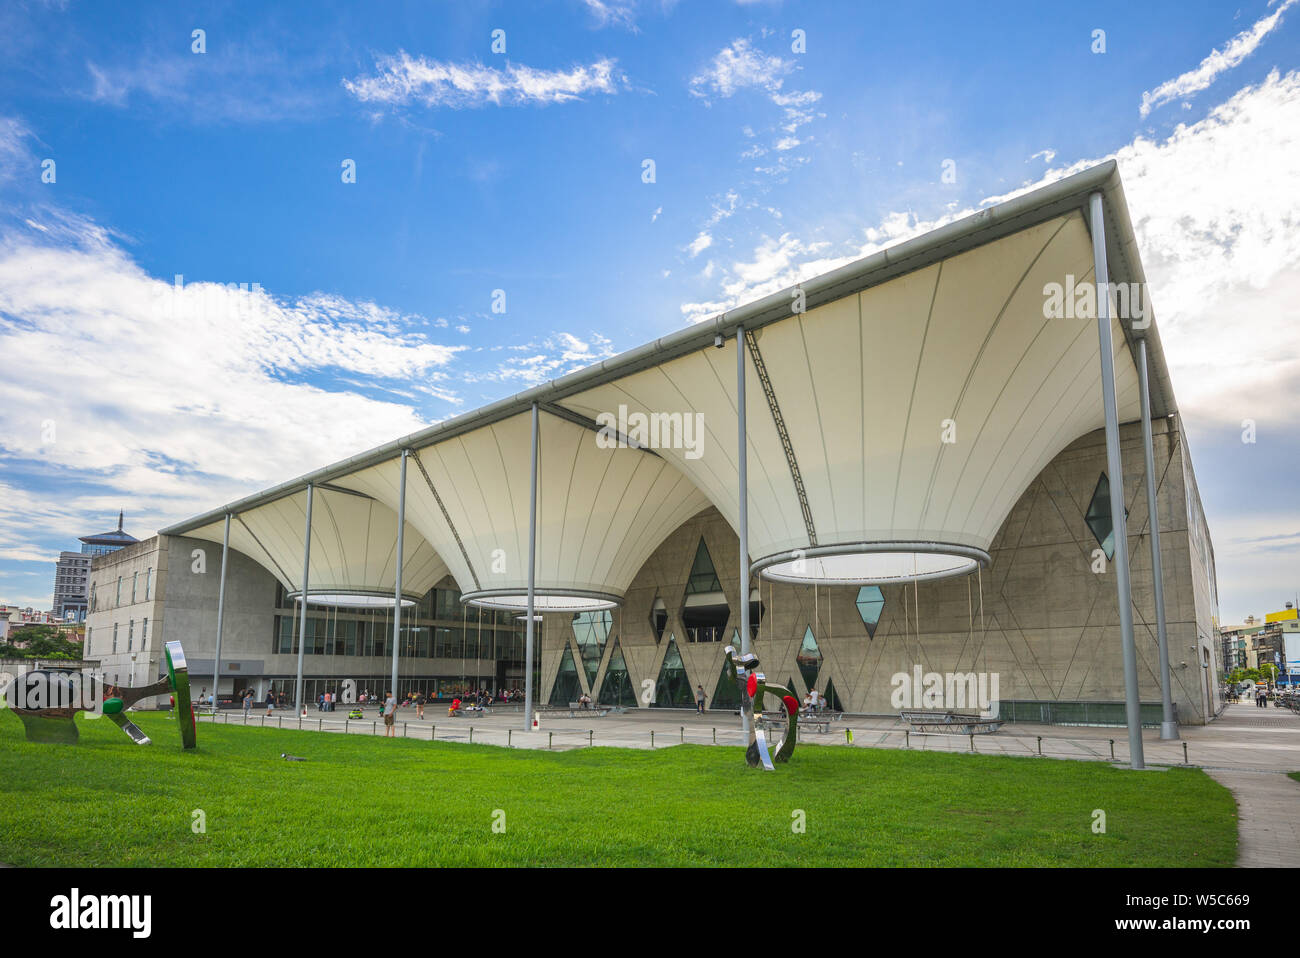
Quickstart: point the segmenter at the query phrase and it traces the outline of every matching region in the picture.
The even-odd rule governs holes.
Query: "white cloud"
[[[511,346],[509,349],[529,354],[509,358],[490,373],[483,375],[466,375],[466,381],[518,381],[527,386],[536,385],[577,370],[614,355],[612,342],[602,335],[593,333],[589,341],[566,332],[557,332],[540,342]]]
[[[795,69],[794,61],[767,55],[755,50],[747,38],[740,38],[717,53],[707,67],[690,80],[690,92],[694,96],[707,100],[710,94],[723,98],[730,97],[739,90],[752,88],[775,94],[781,89],[785,77]]]
[[[429,107],[472,108],[487,105],[541,105],[574,101],[589,93],[615,94],[625,82],[613,59],[601,58],[586,66],[575,66],[569,70],[541,70],[518,64],[509,64],[502,70],[476,63],[457,64],[411,56],[404,51],[378,58],[376,74],[343,81],[343,86],[361,102],[391,105],[403,105],[414,102]]]
[[[1229,425],[1249,417],[1272,426],[1300,422],[1300,228],[1300,192],[1289,187],[1300,181],[1300,70],[1280,76],[1276,70],[1262,83],[1244,88],[1195,125],[1181,125],[1162,141],[1139,137],[1111,155],[1118,162],[1180,409],[1196,423]],[[681,304],[683,317],[698,322],[976,212],[965,208],[926,220],[909,211],[894,211],[863,233],[863,241],[832,250],[824,243],[808,243],[788,233],[760,241],[751,258],[724,265],[719,279],[723,299]],[[1027,192],[1105,160],[1101,157],[1080,160],[1007,193],[982,200],[980,208]]]
[[[1238,34],[1221,50],[1214,50],[1194,69],[1161,84],[1154,90],[1143,93],[1140,115],[1145,118],[1154,109],[1172,100],[1191,95],[1206,89],[1223,73],[1237,66],[1253,53],[1268,35],[1279,23],[1284,12],[1298,0],[1284,0],[1270,16],[1260,19],[1249,29]]]
[[[139,534],[374,445],[384,437],[408,433],[429,424],[409,404],[371,398],[343,385],[353,376],[364,379],[369,392],[399,394],[407,384],[430,379],[463,348],[432,343],[414,331],[424,319],[322,293],[287,301],[257,289],[191,281],[178,292],[173,284],[150,276],[125,253],[108,232],[87,221],[40,213],[46,233],[13,232],[0,239],[0,460],[9,476],[25,473],[43,475],[40,499],[58,504],[22,518],[25,528],[0,522],[0,553],[30,540],[33,527],[68,539],[102,523],[89,518],[128,506]],[[24,499],[5,491],[0,497],[25,512]]]
[[[635,30],[635,22],[637,10],[637,0],[582,0],[600,27],[613,26],[620,26]]]
[[[712,245],[712,236],[706,231],[702,231],[687,247],[691,258],[695,258],[702,251]]]

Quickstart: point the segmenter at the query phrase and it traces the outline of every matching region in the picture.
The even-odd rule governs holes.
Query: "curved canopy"
[[[385,596],[391,605],[396,585],[396,512],[383,503],[353,492],[317,486],[314,490],[308,593],[310,601],[359,607]],[[291,594],[302,592],[303,542],[307,494],[305,490],[237,514],[230,523],[230,545],[269,570]],[[407,521],[404,536],[403,595],[417,600],[449,573],[447,567],[424,537]],[[222,543],[224,519],[184,533],[189,536]]]
[[[1049,284],[1092,283],[1091,237],[1078,212],[1073,212],[781,321],[769,323],[748,338],[749,545],[759,568],[771,557],[804,564],[802,569],[782,568],[782,577],[866,581],[927,576],[939,571],[935,548],[913,549],[912,543],[986,550],[1011,508],[1041,469],[1074,439],[1103,425],[1096,314],[1048,319],[1044,307]],[[738,520],[736,453],[735,340],[727,349],[705,349],[563,399],[561,405],[588,416],[623,405],[645,413],[674,409],[702,410],[711,440],[698,460],[668,448],[661,452],[705,492],[734,526]],[[1120,419],[1139,416],[1138,378],[1118,320],[1112,320]],[[969,557],[942,566],[952,572],[973,569]],[[838,552],[834,561],[812,561],[831,548]],[[862,546],[852,558],[841,547]]]
[[[548,611],[579,611],[616,605],[648,556],[681,523],[709,506],[708,499],[665,459],[637,448],[607,448],[594,428],[542,411],[539,417],[539,461],[536,607]],[[467,602],[511,608],[526,608],[531,440],[531,413],[524,413],[413,452],[407,466],[406,517],[446,558]],[[340,483],[396,506],[401,462],[396,458],[340,479]]]
[[[1148,345],[1154,415],[1173,413],[1174,401],[1116,166],[1110,162],[1020,196],[772,296],[541,386],[407,436],[165,531],[210,527],[227,511],[239,514],[300,496],[306,483],[333,483],[397,508],[401,455],[410,451],[406,519],[448,564],[468,601],[522,608],[527,586],[531,405],[542,408],[537,566],[538,609],[587,609],[617,602],[649,554],[677,525],[712,503],[735,526],[738,522],[736,336],[746,338],[749,543],[753,570],[796,581],[883,582],[961,573],[988,561],[987,548],[1013,505],[1043,467],[1072,441],[1104,425],[1096,315],[1074,293],[1092,287],[1092,229],[1103,232],[1112,283],[1142,289],[1143,323],[1117,317],[1111,324],[1119,419],[1139,417],[1139,385],[1133,356],[1139,340]],[[635,417],[675,416],[700,425],[695,443],[611,449],[596,440],[595,423],[615,420],[628,432]],[[301,550],[301,519],[284,522],[278,564],[289,570]],[[1089,196],[1101,192],[1104,200],[1102,223],[1088,223]],[[1052,316],[1050,289],[1059,284],[1064,312]]]

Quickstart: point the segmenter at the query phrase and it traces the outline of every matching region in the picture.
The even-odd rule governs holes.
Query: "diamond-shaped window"
[[[810,626],[806,630],[802,643],[796,657],[796,663],[803,678],[806,687],[810,690],[816,686],[816,682],[822,661],[822,655]]]
[[[873,639],[882,613],[885,602],[882,591],[878,586],[861,586],[856,601],[856,605],[870,639]]]
[[[661,597],[656,596],[652,606],[650,619],[652,628],[657,642],[661,641],[666,628],[668,620],[668,615],[664,601]]]
[[[1110,489],[1108,477],[1103,471],[1098,481],[1085,516],[1085,521],[1108,560],[1113,559],[1114,545],[1113,524],[1110,501]]]

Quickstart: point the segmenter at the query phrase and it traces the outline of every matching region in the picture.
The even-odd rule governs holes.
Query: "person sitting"
[[[584,709],[589,709],[591,704],[591,697],[584,691],[578,700],[580,708]]]
[[[461,710],[461,698],[454,698],[448,710],[449,717],[450,716],[454,715]]]

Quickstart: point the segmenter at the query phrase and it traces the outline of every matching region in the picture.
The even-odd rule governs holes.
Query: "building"
[[[94,561],[87,656],[122,663],[122,634],[147,613],[123,598],[124,583],[151,567],[157,577],[147,655],[166,637],[185,641],[193,675],[213,674],[219,605],[223,607],[221,686],[263,689],[291,679],[304,626],[306,699],[324,683],[390,684],[392,618],[400,613],[397,688],[516,683],[522,674],[516,617],[532,606],[540,616],[537,700],[563,703],[586,691],[597,701],[637,708],[689,707],[698,684],[714,709],[732,707],[735,687],[725,679],[723,646],[751,644],[768,676],[855,713],[897,713],[900,675],[996,676],[1000,713],[1014,720],[1123,724],[1126,696],[1125,645],[1132,635],[1142,722],[1162,724],[1156,585],[1163,591],[1171,696],[1180,723],[1207,723],[1221,707],[1215,556],[1117,173],[1110,162],[638,349],[174,525],[147,541]],[[1093,271],[1101,248],[1116,306],[1108,324],[1097,319]],[[494,640],[486,650],[477,631],[485,616]],[[219,574],[228,541],[224,601]]]
[[[79,552],[62,551],[56,566],[53,605],[54,616],[60,620],[73,619],[78,622],[85,618],[89,603],[89,577],[91,561],[95,556],[105,555],[139,541],[123,531],[124,514],[120,512],[117,529],[103,534],[80,537],[82,545]]]

